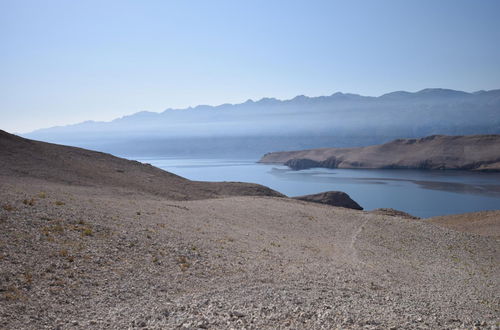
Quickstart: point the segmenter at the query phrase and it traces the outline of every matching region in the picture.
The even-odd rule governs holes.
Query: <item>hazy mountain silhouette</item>
[[[377,97],[370,97],[346,93],[335,93],[329,96],[311,97],[301,95],[289,100],[280,100],[273,98],[264,98],[258,101],[249,100],[240,104],[224,104],[216,106],[201,105],[184,109],[168,109],[160,113],[144,111],[107,122],[86,121],[78,124],[38,130],[23,136],[44,141],[67,144],[125,155],[151,155],[160,153],[166,155],[223,155],[230,152],[232,156],[256,156],[270,151],[328,147],[349,147],[383,143],[396,138],[410,138],[438,134],[459,135],[500,133],[500,90],[480,91],[472,93],[447,89],[429,88],[416,92],[397,91]]]

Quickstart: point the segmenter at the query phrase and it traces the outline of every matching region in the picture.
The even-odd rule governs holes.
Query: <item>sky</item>
[[[143,110],[160,112],[168,108],[181,108],[203,104],[239,103],[251,99],[257,100],[263,97],[286,99],[302,94],[310,96],[329,95],[338,91],[374,96],[397,90],[417,91],[431,86],[469,91],[500,89],[500,0],[393,0],[389,1],[281,0],[198,0],[134,0],[74,0],[0,0],[0,129],[23,134],[35,129],[92,120],[106,121]]]

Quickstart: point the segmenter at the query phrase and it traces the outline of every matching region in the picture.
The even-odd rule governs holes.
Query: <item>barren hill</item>
[[[468,213],[435,217],[427,219],[428,222],[451,229],[463,232],[474,233],[485,236],[500,237],[500,210],[494,211],[485,211]]]
[[[266,187],[257,184],[232,182],[224,183],[196,182],[181,177],[146,164],[112,156],[113,155],[77,148],[47,143],[25,139],[0,130],[0,175],[15,175],[42,179],[54,182],[82,185],[101,186],[115,186],[162,196],[174,200],[188,200],[238,195],[277,196],[283,197],[283,195]]]
[[[419,139],[400,139],[381,145],[353,148],[334,148],[314,149],[298,151],[268,153],[261,158],[260,163],[282,163],[294,169],[303,169],[315,167],[338,168],[388,168],[419,169],[452,169],[490,171],[500,171],[500,135],[485,135],[453,136],[435,135]]]
[[[392,213],[370,213],[285,198],[265,187],[238,183],[210,184],[193,182],[149,166],[90,151],[29,141],[2,132],[0,136],[0,329],[44,329],[204,328],[213,329],[238,328],[270,329],[281,328],[305,329],[336,328],[463,328],[499,326],[500,242],[495,238],[460,232]]]

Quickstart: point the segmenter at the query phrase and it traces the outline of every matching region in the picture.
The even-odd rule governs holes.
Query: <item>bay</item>
[[[489,173],[458,171],[391,170],[345,169],[326,169],[320,168],[298,171],[294,171],[285,166],[256,163],[256,159],[229,159],[150,157],[130,158],[147,163],[192,180],[207,181],[234,181],[258,183],[276,190],[290,197],[332,190],[339,190],[347,193],[366,210],[372,210],[378,208],[392,208],[410,213],[415,216],[424,217],[488,210],[500,209],[500,173]]]

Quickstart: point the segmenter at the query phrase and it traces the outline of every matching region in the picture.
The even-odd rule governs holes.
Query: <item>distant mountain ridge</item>
[[[249,100],[239,104],[222,104],[217,106],[201,105],[184,109],[168,109],[160,113],[143,111],[107,122],[87,121],[79,124],[41,129],[22,136],[57,143],[67,144],[114,153],[145,153],[177,154],[186,151],[192,154],[211,152],[224,154],[236,148],[241,153],[241,145],[245,146],[245,152],[256,155],[276,150],[288,150],[327,147],[348,147],[383,143],[398,138],[412,138],[438,134],[457,135],[482,134],[500,134],[500,90],[480,91],[471,93],[441,88],[429,88],[416,92],[396,91],[376,97],[337,92],[327,96],[310,97],[302,95],[286,100],[263,98],[257,101]]]

